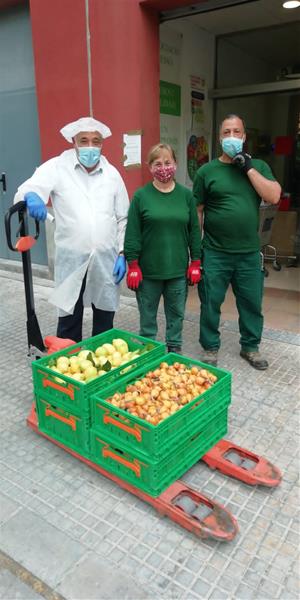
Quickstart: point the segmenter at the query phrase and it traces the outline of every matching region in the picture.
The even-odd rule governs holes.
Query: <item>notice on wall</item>
[[[129,132],[123,135],[123,163],[125,168],[137,168],[141,167],[141,132],[136,131],[134,132]]]
[[[209,160],[209,132],[207,124],[206,111],[207,94],[205,78],[191,74],[190,79],[190,99],[191,121],[191,125],[186,135],[186,185],[191,187],[198,169]]]
[[[191,109],[192,120],[191,129],[196,128],[204,124],[205,120],[205,102],[206,96],[205,83],[205,79],[199,76],[191,75],[190,78]]]

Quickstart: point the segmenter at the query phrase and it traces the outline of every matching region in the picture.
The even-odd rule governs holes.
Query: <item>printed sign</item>
[[[167,114],[177,116],[181,116],[181,88],[179,85],[160,80],[160,114]]]

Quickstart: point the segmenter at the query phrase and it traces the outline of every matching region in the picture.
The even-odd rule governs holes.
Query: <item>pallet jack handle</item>
[[[39,236],[39,222],[35,219],[35,236],[29,235],[27,208],[26,202],[20,201],[9,208],[5,215],[5,230],[8,247],[15,252],[21,252],[26,303],[27,323],[28,356],[31,356],[31,347],[33,346],[42,352],[46,350],[35,311],[33,288],[32,270],[31,261],[30,250],[36,242]],[[19,222],[19,226],[16,233],[17,240],[14,246],[12,242],[11,231],[11,221],[14,213],[18,213]]]

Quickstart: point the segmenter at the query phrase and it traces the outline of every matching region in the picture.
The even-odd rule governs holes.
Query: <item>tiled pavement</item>
[[[190,485],[224,504],[237,518],[241,530],[235,540],[227,544],[200,540],[166,519],[162,518],[150,507],[31,431],[24,425],[32,400],[31,374],[26,355],[26,321],[23,284],[18,275],[1,272],[0,277],[0,321],[1,473],[0,548],[5,554],[53,591],[68,600],[137,599],[234,599],[299,599],[299,491],[298,484],[299,462],[299,422],[297,410],[299,395],[299,336],[266,330],[261,348],[271,364],[267,372],[255,371],[240,358],[236,324],[226,321],[222,326],[222,346],[219,365],[233,372],[233,394],[227,438],[270,459],[283,470],[283,482],[278,489],[251,487],[212,471],[202,463],[196,465],[182,478]],[[6,600],[35,600],[48,597],[43,586],[30,587],[30,580],[23,581],[5,567],[0,569],[0,597]],[[36,279],[35,290],[36,309],[44,336],[55,331],[56,315],[46,299],[50,288]],[[134,297],[123,296],[114,325],[137,332],[138,318]],[[187,314],[184,326],[184,353],[199,358],[198,321],[196,314]],[[90,314],[87,310],[86,337],[90,335]],[[159,336],[162,340],[163,316],[159,315]]]

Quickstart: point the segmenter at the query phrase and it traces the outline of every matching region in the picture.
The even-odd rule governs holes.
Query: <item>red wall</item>
[[[130,195],[148,179],[148,169],[143,165],[142,169],[125,170],[122,164],[122,134],[132,130],[142,130],[142,159],[143,163],[150,146],[159,140],[159,28],[157,12],[141,8],[139,0],[89,0],[89,18],[91,53],[93,115],[111,128],[113,136],[104,142],[103,152],[120,171],[125,181]],[[59,133],[59,129],[65,124],[80,117],[89,115],[89,100],[85,0],[54,0],[48,1],[30,0],[30,6],[42,155],[43,160],[55,155],[68,146]]]
[[[45,160],[59,153],[66,148],[66,143],[59,132],[60,128],[68,122],[89,114],[88,85],[86,35],[85,28],[85,5],[84,0],[53,0],[49,1],[30,0],[30,11],[32,31],[38,109],[42,158]]]
[[[159,141],[159,53],[158,20],[156,14],[143,11],[135,0],[124,0],[118,2],[103,0],[91,0],[90,5],[90,13],[93,95],[93,105],[94,115],[111,127],[113,136],[105,142],[107,153],[126,180],[130,194],[143,183],[144,178],[149,178],[148,169],[145,165],[145,158],[150,146]],[[122,164],[122,147],[123,133],[133,130],[142,130],[142,169],[125,170]]]

